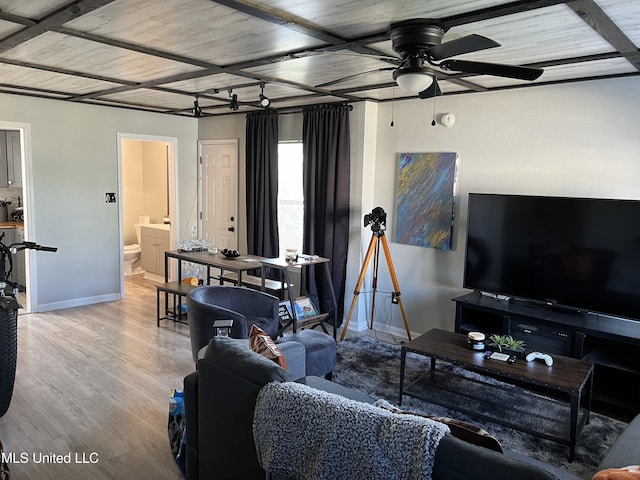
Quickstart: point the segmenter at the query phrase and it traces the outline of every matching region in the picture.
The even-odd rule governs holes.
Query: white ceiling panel
[[[194,93],[211,93],[214,89],[218,89],[222,94],[226,94],[227,89],[235,87],[233,92],[237,93],[246,89],[250,89],[258,93],[260,92],[259,81],[249,78],[224,73],[188,80],[165,84],[163,86],[169,88],[181,90]],[[296,96],[309,94],[309,90],[304,90],[286,85],[267,81],[265,84],[265,94],[270,97]],[[253,85],[249,87],[237,87],[242,85]]]
[[[576,13],[564,4],[492,19],[452,28],[444,37],[443,42],[474,33],[488,37],[502,45],[499,47],[459,56],[461,59],[499,63],[522,64],[541,62],[567,57],[574,57],[613,51],[611,45],[580,19]]]
[[[362,36],[387,29],[391,23],[414,18],[427,18],[438,19],[460,14],[472,10],[476,10],[508,3],[511,0],[468,0],[462,1],[440,0],[397,0],[393,1],[381,0],[330,2],[323,0],[269,0],[261,2],[261,7],[286,13],[311,22],[329,30],[338,35],[351,38]]]
[[[257,82],[257,81],[240,76],[222,73],[176,82],[167,83],[162,86],[170,88],[182,90],[194,93],[205,92],[216,89],[223,90],[234,86],[253,82]]]
[[[370,99],[381,100],[394,99],[399,100],[407,98],[414,98],[414,96],[405,92],[399,87],[387,87],[383,88],[367,90],[355,92],[354,94],[359,97],[365,99],[369,98]]]
[[[103,90],[117,86],[117,84],[87,78],[68,75],[19,66],[0,63],[0,78],[2,82],[26,87],[63,92],[69,96],[88,93],[94,91]]]
[[[22,26],[18,24],[13,23],[0,20],[0,37],[4,37],[14,33],[21,29]]]
[[[596,0],[596,3],[602,8],[606,15],[610,17],[623,32],[634,42],[637,47],[640,47],[640,12],[637,5],[638,1],[620,0]]]
[[[388,65],[386,66],[379,67],[373,70],[363,70],[356,73],[358,76],[336,83],[327,88],[342,90],[343,89],[348,89],[357,88],[369,85],[378,85],[393,82],[392,73],[393,75],[393,70],[378,71],[378,68],[389,68],[393,69],[394,67]]]
[[[2,0],[0,3],[0,8],[3,12],[28,18],[35,20],[39,19],[63,7],[70,3],[66,0]]]
[[[141,42],[153,48],[211,62],[217,65],[225,65],[270,55],[274,53],[306,48],[322,44],[318,40],[284,27],[258,19],[207,0],[164,0],[160,2],[144,0],[118,0],[66,24],[70,28],[136,43]]]
[[[540,83],[589,77],[587,78],[617,74],[626,74],[634,72],[635,68],[625,59],[610,59],[603,60],[548,67],[540,78],[536,82]],[[488,88],[492,88],[517,85],[523,83],[523,81],[497,77],[483,76],[481,77],[469,77],[468,80]]]
[[[27,61],[51,67],[63,68],[123,80],[135,82],[143,82],[200,69],[194,66],[120,48],[89,41],[57,33],[49,32],[28,41],[15,48],[3,53],[2,56],[15,60]]]
[[[370,57],[359,55],[338,55],[325,54],[310,56],[261,66],[247,70],[251,73],[315,86],[362,72],[389,66],[388,63]]]
[[[148,89],[137,89],[128,91],[100,96],[99,98],[103,100],[112,100],[150,106],[161,104],[168,109],[193,108],[194,98],[189,96]]]

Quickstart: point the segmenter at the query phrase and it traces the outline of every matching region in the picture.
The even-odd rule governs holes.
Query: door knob
[[[235,230],[236,229],[232,226],[227,229],[227,230],[231,232],[234,232]]]

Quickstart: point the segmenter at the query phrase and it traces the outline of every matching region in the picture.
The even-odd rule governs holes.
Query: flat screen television
[[[640,320],[640,201],[470,193],[469,197],[466,254],[463,287],[559,307]]]

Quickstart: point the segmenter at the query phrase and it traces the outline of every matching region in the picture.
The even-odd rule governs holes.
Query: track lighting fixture
[[[238,110],[239,106],[239,103],[237,98],[237,94],[232,94],[232,89],[229,89],[228,92],[229,96],[231,99],[229,106],[230,110],[234,111]]]
[[[264,95],[264,90],[265,84],[266,83],[262,82],[260,84],[261,92],[259,96],[259,102],[261,107],[265,108],[269,107],[271,102],[269,98]]]
[[[203,116],[203,113],[199,105],[198,99],[198,95],[195,95],[195,99],[194,103],[193,114],[195,117],[199,118]]]

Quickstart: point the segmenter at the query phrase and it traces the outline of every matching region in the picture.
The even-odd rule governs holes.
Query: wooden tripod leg
[[[360,273],[354,292],[354,296],[348,313],[346,322],[343,329],[340,339],[341,342],[344,339],[348,326],[362,286],[368,267],[370,261],[374,252],[376,241],[375,233],[371,239]]]
[[[402,301],[400,289],[394,267],[392,261],[390,252],[386,238],[387,237],[383,235],[381,238],[384,252],[393,285],[396,298],[397,298],[404,324],[408,339],[408,340],[412,340],[405,312]]]

